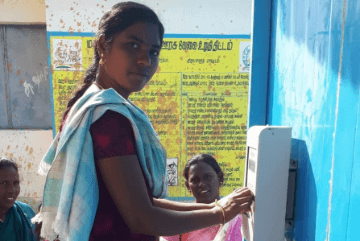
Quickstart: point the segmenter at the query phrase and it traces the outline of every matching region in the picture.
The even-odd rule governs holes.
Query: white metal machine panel
[[[263,126],[255,126],[248,129],[247,140],[247,147],[245,177],[245,186],[252,190],[255,195],[255,201],[253,207],[253,211],[243,216],[243,233],[247,241],[275,241],[284,240],[285,220],[289,166],[291,142],[291,127]]]

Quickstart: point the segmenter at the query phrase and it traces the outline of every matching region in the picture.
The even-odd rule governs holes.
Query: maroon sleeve
[[[129,120],[123,115],[113,111],[106,111],[104,115],[100,117],[97,121],[92,124],[90,128],[90,132],[92,137],[93,147],[95,160],[116,156],[132,155],[136,154],[135,140],[132,126]]]

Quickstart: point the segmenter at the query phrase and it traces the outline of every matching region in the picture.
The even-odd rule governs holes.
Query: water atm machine
[[[291,167],[290,159],[291,139],[291,127],[261,126],[253,126],[248,130],[247,137],[247,146],[245,167],[244,184],[247,187],[255,194],[255,200],[252,206],[252,211],[244,214],[242,224],[242,231],[244,238],[248,241],[281,241],[286,240],[284,234],[286,229],[285,223],[287,204],[289,172],[289,167]]]

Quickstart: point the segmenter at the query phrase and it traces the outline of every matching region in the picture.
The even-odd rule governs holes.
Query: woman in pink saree
[[[219,200],[219,190],[223,183],[224,179],[224,175],[216,160],[212,156],[205,154],[199,154],[191,158],[186,165],[183,174],[186,180],[185,184],[189,192],[193,194],[197,203],[207,203],[205,204],[213,203],[217,200]],[[242,220],[240,214],[229,222],[223,225],[224,226],[219,225],[202,229],[179,235],[166,237],[163,237],[159,240],[166,241],[229,241],[242,240],[241,229]]]

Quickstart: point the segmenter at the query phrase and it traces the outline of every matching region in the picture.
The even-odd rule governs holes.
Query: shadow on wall
[[[309,155],[307,146],[305,141],[297,139],[292,139],[291,158],[297,160],[298,160],[297,181],[296,198],[295,203],[294,222],[295,220],[294,236],[295,240],[302,241],[311,241],[315,240],[316,223],[317,209],[317,191],[312,167]]]

